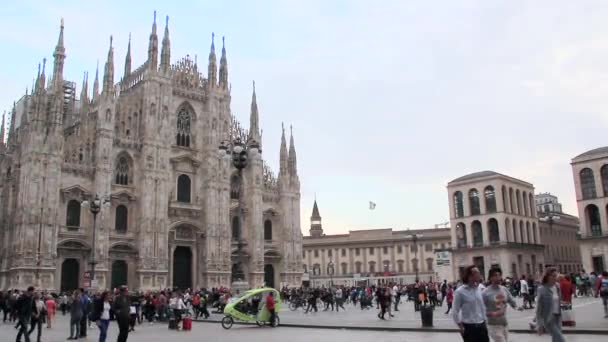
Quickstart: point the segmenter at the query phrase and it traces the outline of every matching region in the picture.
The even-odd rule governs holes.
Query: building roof
[[[312,214],[311,219],[321,219],[321,215],[320,217],[318,206],[316,200],[314,202]]]
[[[502,175],[502,174],[493,171],[488,170],[477,172],[476,172],[459,177],[455,179],[448,183],[451,183],[463,181],[470,180],[478,178],[487,177],[491,176]]]
[[[580,158],[584,158],[591,157],[599,155],[608,154],[608,146],[603,146],[605,147],[601,147],[590,150],[583,153],[575,157],[573,160],[576,160]]]

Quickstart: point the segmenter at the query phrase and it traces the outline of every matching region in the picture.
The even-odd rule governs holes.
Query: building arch
[[[536,207],[533,195],[534,194],[530,193],[528,194],[529,198],[529,204],[530,216],[532,217],[536,217],[537,215],[536,211]]]
[[[469,200],[470,214],[473,215],[480,215],[481,213],[479,195],[478,191],[474,188],[470,189],[468,194]]]
[[[579,175],[580,179],[581,189],[583,199],[591,199],[597,197],[596,188],[593,170],[589,168],[585,168],[580,171]]]
[[[531,244],[533,243],[533,239],[531,229],[530,222],[526,221],[525,225],[526,227],[526,236],[527,242]]]
[[[526,241],[525,236],[524,225],[523,221],[520,220],[519,225],[519,231],[521,243],[528,243],[528,241]]]
[[[500,243],[500,235],[498,221],[494,218],[490,218],[487,223],[490,244],[496,244]]]
[[[497,209],[496,198],[496,192],[493,186],[490,185],[485,187],[484,192],[484,196],[486,209],[486,213],[496,213]]]
[[[529,211],[528,203],[528,199],[527,192],[525,191],[522,192],[523,208],[524,209],[523,212],[524,216],[528,217],[529,216],[528,209]]]
[[[76,228],[80,227],[81,209],[81,203],[78,201],[73,199],[68,202],[66,209],[66,226]]]
[[[133,181],[132,168],[133,170],[133,161],[131,157],[127,152],[123,151],[124,152],[119,153],[117,157],[115,162],[114,173],[114,184],[123,185],[130,185]]]
[[[481,222],[477,220],[476,220],[472,222],[471,226],[473,238],[473,247],[479,247],[483,246],[483,232]]]
[[[273,229],[272,222],[270,219],[266,219],[264,223],[264,240],[273,240]]]
[[[608,196],[608,164],[604,164],[600,169],[600,173],[601,177],[603,190],[604,196]]]
[[[464,216],[464,210],[463,195],[461,191],[456,191],[453,196],[454,210],[456,218],[460,218]]]
[[[467,242],[467,238],[466,227],[464,223],[460,222],[456,224],[456,233],[457,247],[460,248],[466,248],[468,244]]]
[[[186,147],[190,147],[192,141],[191,130],[192,126],[193,126],[192,122],[195,117],[195,112],[191,105],[187,102],[183,102],[178,108],[177,113],[176,141],[176,146]]]
[[[501,193],[503,206],[503,210],[505,213],[508,212],[507,192],[506,188],[507,187],[503,185],[501,188]]]
[[[184,174],[180,174],[182,175],[178,176],[177,183],[177,201],[180,202],[187,203],[191,203],[191,180],[189,176]]]
[[[510,213],[515,214],[516,212],[516,211],[514,204],[513,195],[513,190],[510,186],[509,188],[509,199]]]
[[[121,204],[116,207],[115,212],[115,231],[119,233],[126,233],[128,229],[128,210],[127,206]]]
[[[533,236],[534,241],[533,239],[534,244],[540,244],[539,238],[538,237],[538,233],[536,223],[533,222],[532,224]]]
[[[507,241],[508,242],[514,242],[514,238],[510,223],[510,221],[507,217],[507,219],[505,219],[505,230]]]
[[[587,222],[588,230],[589,228],[588,234],[591,236],[602,236],[602,231],[600,213],[599,209],[596,205],[592,204],[588,204],[585,208],[585,218]]]
[[[515,192],[516,198],[517,214],[520,215],[522,215],[522,209],[521,194],[518,188]]]

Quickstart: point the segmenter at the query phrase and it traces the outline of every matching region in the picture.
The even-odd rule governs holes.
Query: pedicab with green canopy
[[[245,291],[243,295],[234,299],[225,305],[224,312],[224,316],[221,322],[223,329],[230,329],[235,321],[251,322],[255,322],[259,327],[270,323],[270,313],[265,304],[267,294],[272,293],[275,300],[275,318],[273,326],[275,327],[279,325],[279,318],[278,313],[281,306],[280,292],[273,288],[261,288]]]

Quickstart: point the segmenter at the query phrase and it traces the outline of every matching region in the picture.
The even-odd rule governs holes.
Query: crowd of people
[[[564,341],[561,328],[563,310],[571,310],[572,297],[589,296],[601,297],[606,318],[608,318],[608,271],[598,276],[594,272],[588,275],[583,271],[578,274],[560,275],[554,268],[548,268],[540,281],[524,276],[519,279],[503,278],[501,269],[492,267],[485,282],[476,266],[466,268],[462,280],[452,283],[444,282],[420,281],[406,285],[391,283],[367,286],[332,286],[328,288],[284,288],[280,291],[281,299],[289,304],[290,309],[295,310],[302,306],[305,313],[323,311],[346,311],[345,305],[362,310],[376,309],[378,318],[382,320],[392,318],[402,302],[411,302],[414,311],[446,305],[445,316],[451,313],[462,334],[464,341],[489,341],[489,337],[496,342],[508,341],[508,326],[506,316],[507,304],[519,310],[536,309],[535,319],[531,326],[539,332],[551,334],[554,341]],[[12,323],[17,330],[16,342],[29,341],[35,330],[36,341],[41,342],[43,327],[51,330],[56,314],[69,316],[68,340],[85,338],[92,323],[96,324],[99,330],[99,342],[105,342],[110,321],[115,320],[119,329],[118,342],[126,341],[130,332],[134,331],[137,324],[161,322],[168,323],[170,328],[179,329],[184,316],[206,319],[213,313],[223,313],[224,309],[239,293],[232,294],[229,288],[218,288],[180,291],[174,290],[139,292],[130,293],[125,286],[111,291],[90,293],[83,288],[60,294],[38,292],[32,286],[25,291],[13,290],[4,293],[0,291],[0,309],[3,314],[3,323]],[[514,297],[521,297],[524,305],[517,307]],[[273,302],[271,320],[275,318]]]

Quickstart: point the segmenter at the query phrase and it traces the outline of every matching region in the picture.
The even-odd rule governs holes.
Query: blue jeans
[[[99,338],[99,342],[104,342],[106,341],[108,326],[109,328],[109,320],[101,319],[97,321],[97,325],[98,325],[100,331]]]
[[[79,317],[75,317],[77,318],[71,318],[70,323],[70,337],[75,338],[79,338],[80,334],[80,322],[81,318]]]
[[[552,339],[552,342],[565,342],[565,339],[562,333],[562,326],[561,317],[559,316],[555,316],[553,320],[552,320],[546,324],[545,325],[545,329],[547,333],[551,335]]]

